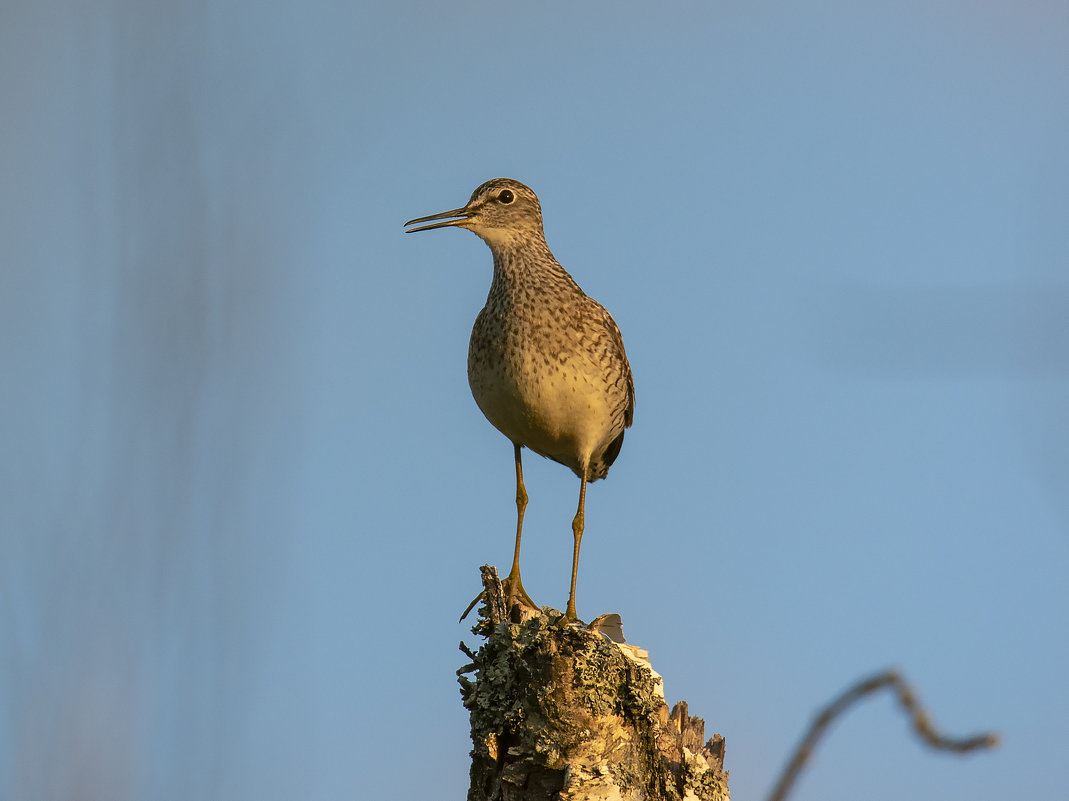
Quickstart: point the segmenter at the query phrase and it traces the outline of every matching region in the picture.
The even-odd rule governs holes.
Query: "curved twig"
[[[895,671],[888,671],[862,680],[844,692],[817,715],[805,736],[798,745],[769,797],[769,801],[783,801],[792,788],[803,767],[810,757],[815,745],[831,722],[851,705],[865,696],[871,694],[884,687],[891,687],[895,692],[899,703],[910,716],[913,728],[928,745],[934,748],[962,753],[981,748],[989,748],[998,745],[998,736],[992,732],[965,738],[952,738],[942,735],[935,729],[924,710],[919,704],[913,691],[901,676]]]

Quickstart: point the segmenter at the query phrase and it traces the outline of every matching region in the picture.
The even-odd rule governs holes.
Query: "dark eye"
[[[514,193],[510,190],[506,189],[501,191],[498,195],[498,199],[501,203],[506,204],[511,204],[515,198]]]

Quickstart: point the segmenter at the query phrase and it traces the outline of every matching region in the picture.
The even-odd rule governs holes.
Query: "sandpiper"
[[[509,600],[537,608],[522,586],[519,559],[523,520],[528,498],[523,482],[521,456],[523,446],[570,468],[581,479],[578,508],[572,522],[573,552],[570,590],[565,617],[577,621],[575,595],[578,560],[584,525],[586,483],[604,478],[620,452],[626,429],[632,424],[635,396],[632,376],[619,328],[607,310],[584,292],[553,256],[546,243],[539,199],[529,187],[515,180],[497,178],[478,186],[465,207],[408,221],[405,226],[436,221],[407,231],[411,232],[454,226],[470,230],[484,240],[493,253],[493,277],[486,303],[475,322],[469,343],[468,380],[474,398],[487,419],[513,443],[516,475],[517,522],[513,565],[505,583]]]

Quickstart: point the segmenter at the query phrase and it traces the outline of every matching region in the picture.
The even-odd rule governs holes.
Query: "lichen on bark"
[[[702,744],[704,722],[687,716],[685,703],[669,712],[660,687],[660,680],[636,648],[616,643],[585,627],[562,623],[559,612],[547,608],[517,623],[506,620],[487,603],[473,632],[486,638],[470,666],[463,668],[459,677],[464,705],[469,710],[473,745],[469,801],[683,801],[728,801],[727,773],[722,770],[723,740],[718,736]]]

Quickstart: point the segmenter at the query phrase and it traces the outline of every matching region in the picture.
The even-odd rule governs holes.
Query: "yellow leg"
[[[577,621],[577,616],[575,602],[575,596],[578,564],[581,541],[585,525],[585,495],[587,482],[586,467],[584,466],[583,474],[581,480],[581,487],[578,508],[572,524],[574,542],[570,591],[565,617],[569,621]]]
[[[504,582],[506,590],[506,599],[511,602],[522,602],[537,610],[537,606],[524,590],[520,575],[520,567],[519,563],[523,520],[528,498],[523,482],[521,458],[521,445],[514,443],[515,462],[517,487],[516,492],[517,518],[514,557],[510,573]]]

